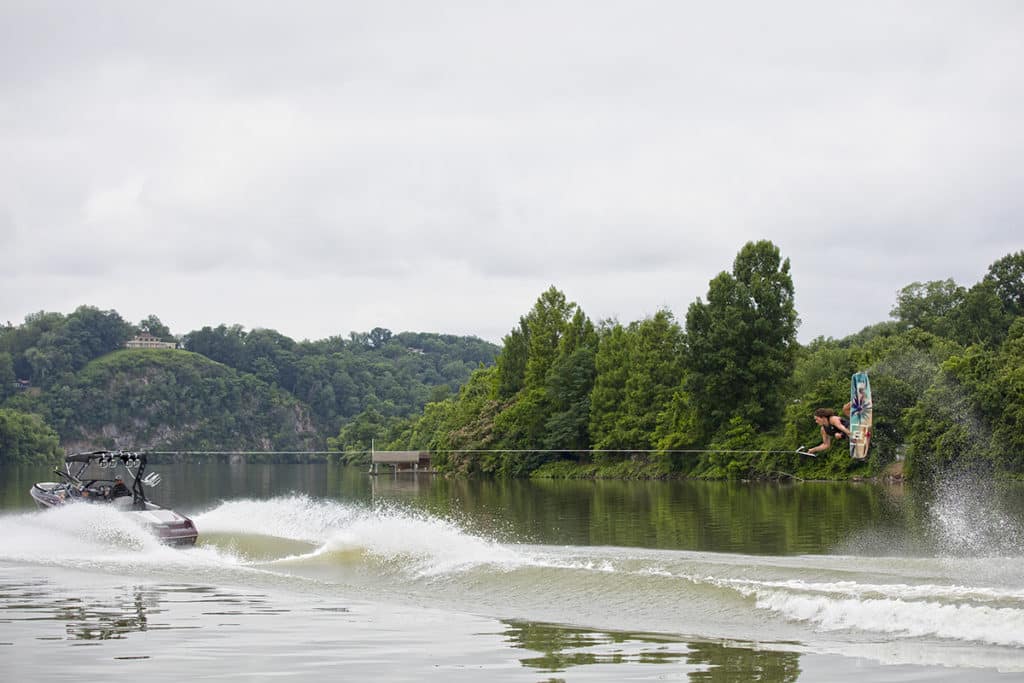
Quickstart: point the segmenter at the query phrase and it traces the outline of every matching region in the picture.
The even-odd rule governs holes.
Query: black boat
[[[172,545],[186,546],[194,544],[198,535],[192,519],[149,501],[145,493],[145,487],[154,487],[160,483],[160,475],[155,473],[145,474],[146,456],[140,453],[101,450],[91,452],[70,454],[65,457],[64,471],[54,470],[63,480],[59,482],[37,482],[29,492],[40,508],[50,508],[75,503],[99,504],[107,505],[131,515],[150,527],[163,542]]]

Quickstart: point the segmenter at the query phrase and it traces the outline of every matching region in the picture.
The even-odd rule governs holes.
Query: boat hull
[[[127,515],[131,515],[152,530],[163,543],[174,546],[191,546],[195,544],[198,534],[193,522],[186,516],[147,501],[140,506],[135,506],[129,497],[110,500],[84,497],[70,489],[66,485],[52,482],[39,482],[30,489],[30,494],[37,505],[42,509],[82,504],[107,505],[120,510]]]

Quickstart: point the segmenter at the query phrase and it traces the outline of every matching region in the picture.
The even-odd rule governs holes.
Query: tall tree
[[[545,426],[545,446],[550,449],[587,449],[590,444],[588,425],[590,416],[590,398],[595,376],[595,356],[598,343],[598,336],[593,324],[581,309],[577,309],[560,342],[558,355],[548,374],[546,391],[551,408]]]
[[[629,372],[630,339],[626,329],[619,322],[610,322],[605,324],[599,335],[600,340],[595,358],[595,378],[591,396],[591,408],[589,424],[592,445],[594,449],[617,449],[629,447],[624,436],[617,432],[617,426],[620,406],[624,403]]]
[[[380,327],[377,327],[369,332],[369,343],[375,348],[382,348],[392,337],[392,332],[388,329]]]
[[[243,327],[237,324],[230,327],[222,324],[215,328],[205,326],[200,330],[191,332],[185,335],[183,342],[184,347],[190,351],[201,354],[211,359],[232,367],[239,368],[243,366],[244,354],[244,346],[246,333]]]
[[[1007,311],[1005,303],[999,297],[994,283],[989,280],[984,280],[967,290],[958,306],[948,314],[947,325],[951,338],[964,345],[977,344],[989,344],[996,347],[1005,337],[1013,318]]]
[[[1002,301],[1008,313],[1013,316],[1024,316],[1024,250],[1022,250],[1005,256],[993,263],[984,279],[985,282],[991,282],[995,289],[996,293]]]
[[[949,338],[953,334],[951,315],[962,303],[967,291],[950,279],[940,281],[914,282],[902,288],[897,295],[897,302],[890,313],[896,319],[909,326]]]
[[[176,341],[170,330],[155,314],[151,314],[146,318],[141,320],[137,326],[140,332],[145,332],[159,339],[166,341]]]
[[[699,299],[690,306],[686,320],[685,388],[700,408],[700,427],[706,440],[736,415],[762,430],[775,426],[783,411],[784,384],[793,370],[797,346],[796,331],[799,322],[794,305],[794,292],[788,259],[783,260],[777,247],[769,241],[748,242],[737,255],[731,273],[722,272],[710,282],[706,304]]]
[[[529,351],[529,332],[526,318],[521,316],[518,328],[514,328],[503,338],[503,348],[497,359],[497,367],[498,379],[496,384],[497,398],[502,399],[509,399],[519,392],[525,384],[527,359]]]
[[[623,402],[619,410],[618,431],[629,448],[648,449],[654,447],[659,418],[669,408],[674,395],[682,380],[682,361],[683,333],[670,312],[662,309],[652,317],[640,322],[633,330],[633,342],[629,360],[629,372],[626,380]]]
[[[558,354],[560,341],[566,330],[569,322],[577,308],[575,303],[568,302],[564,294],[552,286],[540,296],[530,313],[526,317],[526,324],[528,331],[528,354],[525,380],[527,387],[536,387],[544,385],[548,373]]]

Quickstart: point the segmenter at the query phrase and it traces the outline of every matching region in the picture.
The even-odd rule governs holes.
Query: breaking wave
[[[778,641],[810,643],[847,639],[851,645],[869,638],[968,642],[1018,651],[1024,647],[1024,580],[1021,556],[1000,557],[1001,571],[992,571],[988,560],[971,557],[892,557],[812,556],[780,557],[613,547],[531,545],[505,542],[466,530],[459,522],[394,505],[368,506],[292,496],[263,500],[233,500],[193,517],[201,539],[195,548],[182,550],[165,547],[144,526],[113,510],[87,505],[0,516],[0,562],[47,565],[180,581],[208,580],[307,591],[370,594],[447,609],[539,620],[570,619],[582,625],[761,639],[767,631]]]

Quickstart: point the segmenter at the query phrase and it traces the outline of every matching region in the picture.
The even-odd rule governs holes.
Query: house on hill
[[[177,343],[173,342],[168,342],[162,341],[150,334],[145,332],[138,335],[125,343],[125,347],[131,349],[145,348],[154,349],[173,349],[177,348]]]

